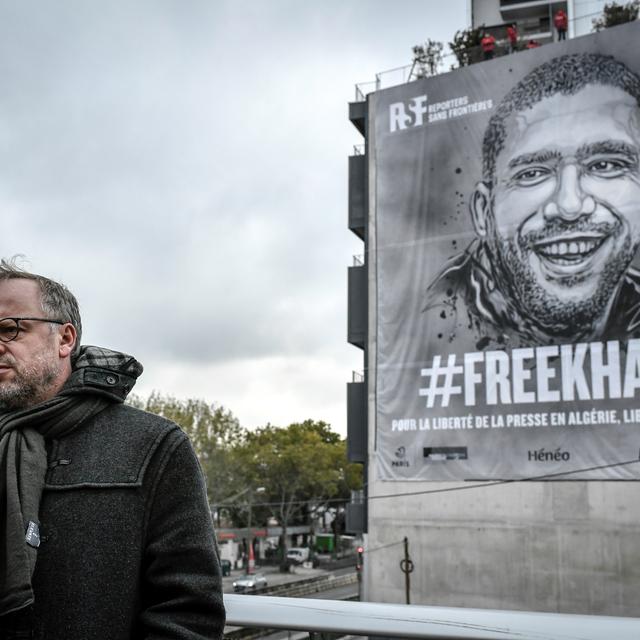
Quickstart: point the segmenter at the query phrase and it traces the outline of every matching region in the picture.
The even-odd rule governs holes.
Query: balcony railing
[[[224,594],[227,613],[227,624],[242,627],[305,631],[317,633],[327,632],[340,634],[386,636],[396,638],[419,638],[437,640],[636,640],[640,637],[640,619],[615,617],[497,610],[405,605],[329,600]]]
[[[363,82],[355,85],[355,101],[365,101],[368,93],[403,84],[419,78],[419,67],[414,63],[404,65],[376,73],[375,81]],[[518,19],[518,27],[520,36],[518,50],[524,50],[528,40],[532,39],[544,44],[553,39],[554,30],[551,25],[551,9],[549,9],[549,17],[536,18],[531,22],[525,19]],[[576,31],[576,25],[581,24],[580,34],[588,33],[591,29],[591,20],[603,14],[601,10],[569,18],[569,37],[573,37]],[[556,4],[550,0],[501,0],[501,10],[511,9],[513,5],[539,4],[552,6]],[[455,54],[450,51],[442,56],[438,74],[459,67]],[[473,63],[483,61],[481,46],[468,48],[469,61]],[[509,51],[505,33],[503,38],[498,38],[498,45],[494,56],[506,55]]]

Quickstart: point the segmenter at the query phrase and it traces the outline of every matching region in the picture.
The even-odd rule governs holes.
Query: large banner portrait
[[[377,477],[390,480],[591,479],[637,479],[640,475],[640,347],[640,57],[640,24],[632,23],[600,33],[515,54],[372,94],[369,101],[370,289],[376,313],[370,350],[375,391]]]

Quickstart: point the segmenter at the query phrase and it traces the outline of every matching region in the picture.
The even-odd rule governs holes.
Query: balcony
[[[360,92],[356,91],[356,102],[349,103],[349,119],[356,128],[363,136],[366,135],[366,97]]]
[[[349,188],[348,193],[348,225],[350,230],[362,240],[365,239],[368,203],[367,202],[367,158],[365,154],[358,153],[349,157],[348,164],[348,184]]]
[[[348,267],[348,316],[347,339],[349,343],[362,349],[366,348],[365,347],[367,336],[367,267],[365,265]]]

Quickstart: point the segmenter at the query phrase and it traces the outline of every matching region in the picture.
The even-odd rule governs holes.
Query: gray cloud
[[[215,1],[139,0],[135,2],[89,3],[79,0],[53,2],[0,1],[0,198],[4,230],[0,242],[1,255],[27,254],[33,269],[64,281],[77,293],[84,312],[87,340],[152,356],[153,361],[209,364],[280,357],[343,359],[346,336],[346,265],[363,247],[347,230],[347,155],[360,138],[346,119],[355,81],[373,79],[375,72],[410,60],[410,46],[428,37],[449,38],[465,21],[463,0],[458,0],[438,15],[421,0],[399,0],[392,8],[385,0],[302,2],[293,0]],[[345,361],[345,379],[353,365]]]

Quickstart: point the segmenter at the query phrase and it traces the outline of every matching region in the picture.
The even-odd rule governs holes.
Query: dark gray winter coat
[[[202,473],[188,438],[176,425],[157,416],[120,404],[111,405],[69,436],[48,444],[49,467],[40,513],[42,543],[39,549],[34,579],[35,605],[29,615],[33,624],[33,637],[39,640],[208,640],[221,638],[224,621],[219,562]]]

